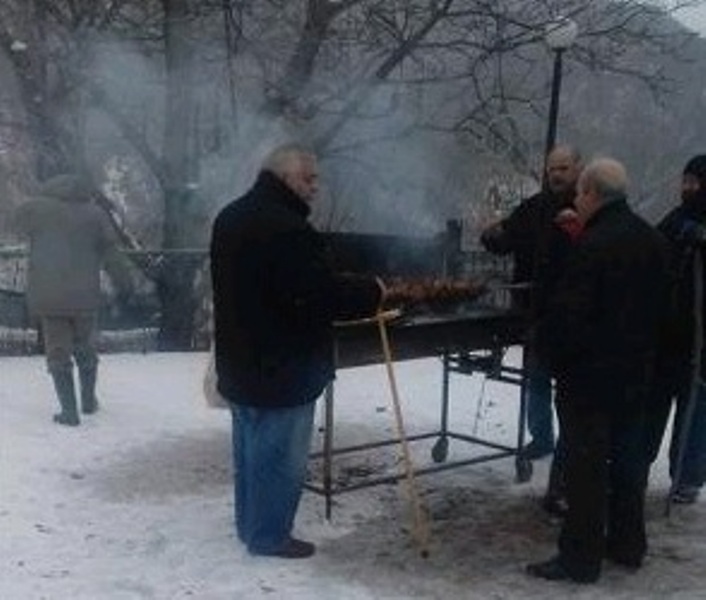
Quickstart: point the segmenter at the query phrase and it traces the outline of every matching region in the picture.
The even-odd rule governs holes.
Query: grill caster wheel
[[[516,483],[525,483],[531,480],[533,472],[533,465],[531,461],[527,459],[522,457],[518,457],[515,462],[516,472]]]
[[[446,461],[448,454],[448,437],[440,437],[434,445],[431,452],[431,457],[435,463],[441,463]]]

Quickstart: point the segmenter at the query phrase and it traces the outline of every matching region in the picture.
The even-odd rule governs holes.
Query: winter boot
[[[70,369],[65,371],[56,371],[52,373],[55,388],[61,407],[61,412],[54,415],[53,421],[62,425],[75,426],[80,424],[77,408],[73,374]]]
[[[98,403],[95,395],[95,391],[97,371],[96,368],[86,369],[79,369],[79,376],[81,391],[81,409],[84,414],[94,414],[98,409]]]

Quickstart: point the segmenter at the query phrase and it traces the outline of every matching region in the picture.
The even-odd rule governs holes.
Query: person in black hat
[[[671,243],[671,284],[670,303],[661,340],[657,376],[653,390],[648,447],[649,459],[653,463],[658,454],[672,405],[676,406],[672,437],[669,450],[670,472],[673,481],[671,498],[673,502],[685,504],[695,503],[706,478],[706,390],[703,382],[706,375],[706,360],[703,354],[704,318],[706,306],[702,297],[697,299],[697,290],[703,289],[704,273],[706,238],[706,154],[694,156],[683,169],[681,188],[681,204],[666,215],[658,227]],[[702,349],[697,357],[699,345]],[[692,402],[691,410],[686,409]]]

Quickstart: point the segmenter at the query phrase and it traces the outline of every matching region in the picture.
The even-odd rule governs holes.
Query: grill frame
[[[504,356],[508,346],[523,345],[528,329],[527,314],[508,307],[507,299],[485,298],[457,305],[454,310],[441,313],[421,310],[407,314],[387,325],[394,362],[434,356],[441,358],[442,368],[439,427],[434,430],[407,437],[410,442],[436,438],[431,454],[432,463],[415,469],[415,476],[501,459],[514,458],[517,482],[526,482],[532,477],[532,463],[523,456],[527,403],[526,373],[524,368],[505,364]],[[338,234],[328,237],[337,269],[354,273],[401,277],[435,276],[454,277],[464,276],[463,258],[460,246],[460,229],[450,224],[445,235],[426,240],[418,246],[427,261],[421,261],[419,252],[406,264],[399,250],[414,242],[413,238],[351,234]],[[514,447],[452,430],[449,423],[449,385],[452,374],[467,376],[475,374],[518,386],[517,438]],[[306,482],[304,488],[325,498],[327,520],[332,516],[333,497],[342,493],[395,482],[405,477],[403,473],[368,476],[344,486],[334,483],[334,457],[403,443],[399,438],[382,439],[352,446],[334,448],[334,419],[335,389],[332,381],[324,392],[323,440],[321,450],[311,454],[311,458],[321,459],[320,480]],[[385,363],[376,320],[370,322],[334,327],[335,362],[338,369]],[[452,439],[482,447],[486,452],[470,458],[447,461],[448,445]]]

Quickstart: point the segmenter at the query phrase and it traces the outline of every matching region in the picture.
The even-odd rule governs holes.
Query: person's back
[[[604,206],[587,225],[574,251],[575,255],[569,267],[568,279],[556,295],[555,302],[561,306],[577,307],[576,313],[564,310],[558,315],[551,332],[552,344],[549,350],[560,371],[570,371],[572,379],[582,381],[585,386],[614,385],[617,378],[638,385],[648,366],[653,365],[660,316],[664,308],[665,280],[667,249],[665,241],[656,230],[631,211],[623,199]],[[591,285],[591,313],[584,311],[585,300],[572,296],[585,290]],[[580,278],[587,279],[573,285]]]
[[[44,196],[28,202],[20,208],[20,225],[30,239],[28,283],[28,300],[30,313],[37,315],[65,315],[97,308],[100,300],[99,273],[106,254],[113,242],[113,237],[106,219],[97,206],[71,196],[49,196],[54,191],[51,186],[45,186]]]
[[[98,407],[95,392],[98,359],[95,343],[95,320],[100,301],[100,270],[109,250],[115,246],[116,237],[106,215],[90,201],[92,189],[75,175],[65,174],[53,178],[45,182],[38,197],[20,206],[16,216],[17,226],[28,239],[30,245],[27,290],[28,309],[31,317],[41,324],[48,369],[52,376],[62,411],[54,416],[55,422],[64,425],[79,425],[79,420],[76,403],[73,369],[74,359],[78,368],[81,387],[81,403],[84,414],[94,413]]]

